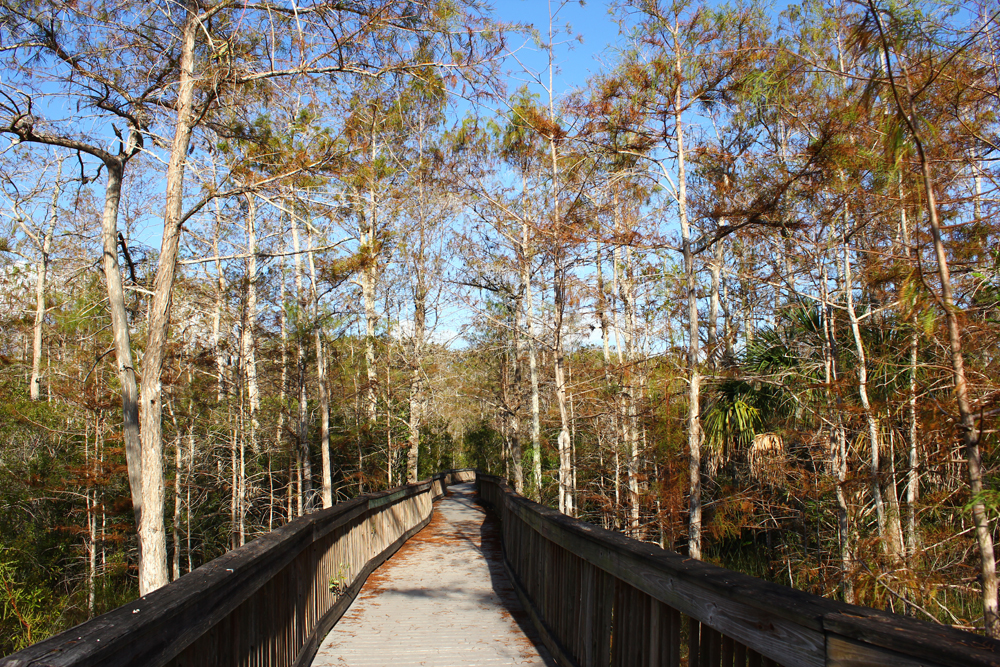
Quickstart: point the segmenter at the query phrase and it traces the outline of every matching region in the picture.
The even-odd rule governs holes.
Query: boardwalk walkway
[[[438,501],[431,523],[412,538],[370,577],[350,609],[320,645],[312,667],[422,666],[433,667],[467,667],[471,665],[553,665],[520,605],[503,570],[499,531],[494,521],[475,501],[473,483],[452,485],[448,496]]]

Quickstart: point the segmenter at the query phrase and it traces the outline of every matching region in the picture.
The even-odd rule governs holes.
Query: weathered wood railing
[[[474,480],[473,470],[458,470],[441,473],[427,481],[376,494],[367,494],[296,520],[210,562],[153,593],[1,660],[1,667],[70,666],[219,666],[299,667],[310,663],[320,641],[347,609],[370,573],[431,520],[433,500],[443,495],[450,483]]]
[[[515,494],[501,478],[480,474],[477,480],[480,497],[500,514],[506,568],[514,587],[551,652],[562,666],[647,666],[732,667],[782,665],[786,667],[827,666],[971,667],[1000,664],[1000,642],[954,629],[826,599],[687,558],[568,517]]]

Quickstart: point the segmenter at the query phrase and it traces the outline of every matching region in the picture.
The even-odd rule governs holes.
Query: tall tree
[[[861,23],[862,29],[874,33],[885,70],[885,85],[894,104],[896,133],[909,137],[915,151],[937,267],[941,303],[946,322],[954,393],[960,418],[961,435],[965,450],[973,517],[980,558],[980,574],[985,628],[989,636],[1000,637],[1000,607],[994,545],[985,502],[980,429],[977,425],[967,378],[963,337],[936,195],[937,184],[924,130],[933,120],[919,108],[942,74],[981,32],[977,31],[948,45],[950,52],[942,59],[926,57],[921,48],[936,47],[936,42],[922,44],[910,37],[924,33],[909,30],[911,18],[905,13],[881,8],[872,0],[868,1],[870,24]]]
[[[9,202],[9,209],[5,213],[30,242],[37,257],[35,264],[35,308],[32,332],[32,357],[29,389],[31,400],[36,401],[41,399],[43,327],[46,311],[46,294],[53,240],[57,223],[60,193],[63,186],[62,169],[66,157],[56,157],[56,172],[53,181],[49,186],[51,190],[48,208],[43,220],[33,221],[24,208],[36,197],[44,193],[47,188],[41,180],[27,192],[22,192],[17,182],[21,178],[13,174],[4,174],[5,196]],[[42,180],[49,181],[48,165],[44,165],[40,172]]]
[[[639,22],[634,32],[635,50],[626,55],[617,72],[604,83],[602,94],[607,99],[631,98],[632,113],[624,119],[638,136],[631,150],[635,155],[656,160],[660,179],[675,202],[677,221],[680,229],[686,299],[687,343],[686,357],[688,412],[687,416],[688,476],[690,494],[688,552],[693,558],[700,558],[702,550],[702,492],[701,355],[695,254],[700,250],[689,213],[688,191],[689,127],[688,116],[700,105],[721,99],[740,84],[759,34],[760,11],[755,8],[742,6],[712,9],[704,5],[682,1],[637,3],[633,6]],[[668,151],[670,160],[661,160],[651,151],[655,148]],[[726,58],[717,58],[716,53],[726,53]]]
[[[196,130],[219,119],[216,110],[241,103],[243,92],[264,89],[275,79],[315,74],[373,76],[397,68],[425,65],[471,66],[480,53],[481,40],[474,30],[461,39],[449,30],[455,23],[476,18],[463,10],[440,12],[432,5],[413,15],[395,0],[386,0],[358,10],[321,0],[302,8],[269,3],[252,7],[192,0],[167,7],[137,3],[104,7],[69,2],[38,8],[7,2],[2,8],[10,58],[23,50],[57,62],[55,78],[86,106],[100,110],[111,117],[104,127],[122,136],[110,122],[124,122],[128,131],[115,154],[70,130],[54,131],[35,117],[41,108],[25,90],[42,93],[45,77],[38,71],[16,67],[25,84],[5,95],[3,129],[23,140],[84,151],[101,160],[108,171],[105,246],[106,275],[117,337],[126,417],[126,441],[140,537],[140,588],[144,594],[166,583],[162,419],[162,382],[183,223],[218,192],[191,203],[185,200],[186,171]],[[138,153],[156,118],[164,124],[152,137],[172,136],[167,146],[163,232],[150,302],[140,395],[141,431],[135,416],[134,372],[115,255],[115,224],[125,162]],[[449,49],[448,63],[421,63],[408,42],[414,30],[463,42],[463,48]],[[278,43],[257,34],[280,35]],[[386,16],[412,16],[406,20],[386,20]],[[116,44],[114,49],[100,48],[101,44]],[[330,26],[337,26],[342,33],[331,33]]]

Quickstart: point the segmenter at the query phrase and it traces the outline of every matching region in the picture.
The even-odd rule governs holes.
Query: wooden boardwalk
[[[321,643],[312,667],[349,667],[387,666],[468,667],[472,665],[554,665],[524,612],[503,570],[499,530],[494,519],[475,503],[473,483],[452,485],[448,496],[438,501],[430,524],[401,547],[397,553],[370,576],[351,608]]]
[[[443,471],[422,482],[356,498],[294,520],[143,597],[0,660],[0,667],[51,665],[234,667],[279,665],[348,666],[396,666],[552,665],[518,602],[528,600],[530,616],[545,624],[547,646],[563,664],[597,667],[638,665],[704,667],[708,665],[813,667],[890,665],[902,667],[1000,667],[1000,641],[948,627],[822,598],[691,559],[572,518],[520,496],[501,478],[466,469]],[[345,577],[346,592],[330,585]],[[517,595],[505,573],[516,577]]]

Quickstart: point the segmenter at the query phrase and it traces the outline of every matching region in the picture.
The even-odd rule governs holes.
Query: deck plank
[[[370,576],[355,602],[322,643],[311,667],[425,666],[430,667],[467,667],[471,665],[554,665],[532,627],[503,571],[499,529],[494,518],[476,503],[473,483],[450,486],[449,495],[437,502],[432,522]]]

